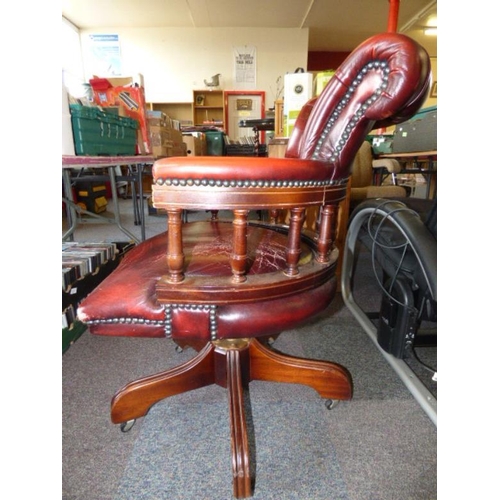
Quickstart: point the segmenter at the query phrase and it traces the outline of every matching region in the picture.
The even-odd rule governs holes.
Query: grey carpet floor
[[[417,403],[342,302],[338,293],[331,306],[303,327],[285,332],[275,341],[274,348],[285,353],[335,361],[347,367],[352,374],[354,385],[353,399],[328,410],[316,392],[308,387],[252,381],[246,399],[256,479],[254,498],[288,500],[432,500],[437,498],[437,429]],[[62,499],[67,500],[161,500],[194,499],[219,500],[232,498],[231,461],[227,397],[224,389],[214,386],[173,397],[159,403],[126,434],[110,421],[109,411],[112,395],[129,381],[176,366],[196,354],[189,348],[179,354],[168,339],[102,338],[85,332],[62,357]],[[125,240],[107,225],[93,225],[76,232],[79,241],[121,241]],[[166,226],[163,218],[146,216],[147,237]],[[420,349],[419,354],[431,363],[436,359],[436,350]],[[124,200],[124,221],[128,220]]]

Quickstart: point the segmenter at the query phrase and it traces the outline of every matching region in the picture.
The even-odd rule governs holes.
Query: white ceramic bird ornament
[[[220,84],[219,78],[221,75],[222,74],[217,74],[212,76],[210,81],[208,81],[204,79],[204,82],[207,87],[218,87]]]

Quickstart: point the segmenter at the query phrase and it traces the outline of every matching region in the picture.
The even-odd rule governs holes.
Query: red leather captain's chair
[[[304,322],[327,307],[333,299],[336,287],[335,271],[338,253],[331,240],[337,204],[344,199],[353,158],[369,131],[376,125],[405,120],[421,106],[427,94],[430,76],[429,57],[421,47],[404,35],[389,33],[372,37],[358,47],[338,70],[321,95],[303,111],[298,120],[285,158],[235,157],[172,157],[156,161],[153,170],[153,204],[168,212],[167,231],[138,245],[126,255],[117,269],[80,304],[78,315],[94,334],[145,337],[168,337],[181,346],[191,346],[199,352],[190,361],[176,368],[129,383],[114,396],[111,406],[112,421],[123,425],[147,414],[151,406],[164,398],[212,384],[227,388],[230,412],[234,495],[238,498],[252,496],[247,432],[242,392],[250,381],[259,380],[303,384],[313,387],[326,400],[346,400],[351,398],[352,386],[349,371],[334,362],[294,358],[273,350],[266,340]],[[289,226],[248,221],[249,210],[289,209],[291,213]],[[233,211],[233,220],[183,223],[181,213],[185,210]],[[320,221],[316,234],[307,234],[302,228],[305,209],[320,206]]]

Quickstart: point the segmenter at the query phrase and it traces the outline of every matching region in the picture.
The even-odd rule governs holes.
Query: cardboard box
[[[268,156],[276,158],[284,158],[285,156],[286,150],[288,146],[289,138],[276,138],[272,139],[268,142]]]
[[[192,135],[183,135],[183,141],[186,145],[187,149],[187,156],[203,156],[202,142],[199,138]]]
[[[125,86],[136,87],[140,87],[144,88],[144,82],[143,75],[139,73],[130,76],[105,78],[113,87]],[[99,78],[97,75],[93,75],[93,79],[97,79],[104,80],[103,78]],[[105,87],[107,85],[104,83]]]
[[[169,133],[170,139],[172,146],[172,156],[187,156],[187,147],[183,140],[183,136],[181,131],[171,128]]]
[[[163,146],[166,140],[169,140],[169,131],[167,128],[157,125],[150,125],[149,128],[150,139],[150,143],[152,147],[159,146]]]
[[[169,120],[168,116],[164,113],[160,111],[151,110],[147,110],[147,118],[149,126],[162,126],[166,127],[169,126],[170,121]]]
[[[165,157],[169,156],[168,151],[166,146],[157,146],[153,145],[152,148],[152,153],[155,158]]]
[[[187,152],[186,144],[183,141],[183,137],[181,132],[173,128],[155,125],[149,126],[151,149],[152,147],[152,153],[155,157],[166,156],[186,156]]]
[[[142,81],[142,75],[138,75],[141,78],[135,79],[133,77],[119,78],[99,78],[95,77],[89,81],[93,91],[94,99],[97,105],[104,107],[114,107],[119,106],[123,108],[128,117],[135,119],[139,122],[139,127],[138,152],[142,154],[147,154],[151,153],[151,148],[146,111],[146,104],[144,86],[138,86]],[[117,83],[120,85],[113,85]]]

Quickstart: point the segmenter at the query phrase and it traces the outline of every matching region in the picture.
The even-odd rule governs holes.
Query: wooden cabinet
[[[224,121],[224,92],[221,90],[210,90],[197,90],[193,91],[192,115],[193,125],[197,126],[204,125],[209,125],[219,127],[226,130],[226,125]]]

